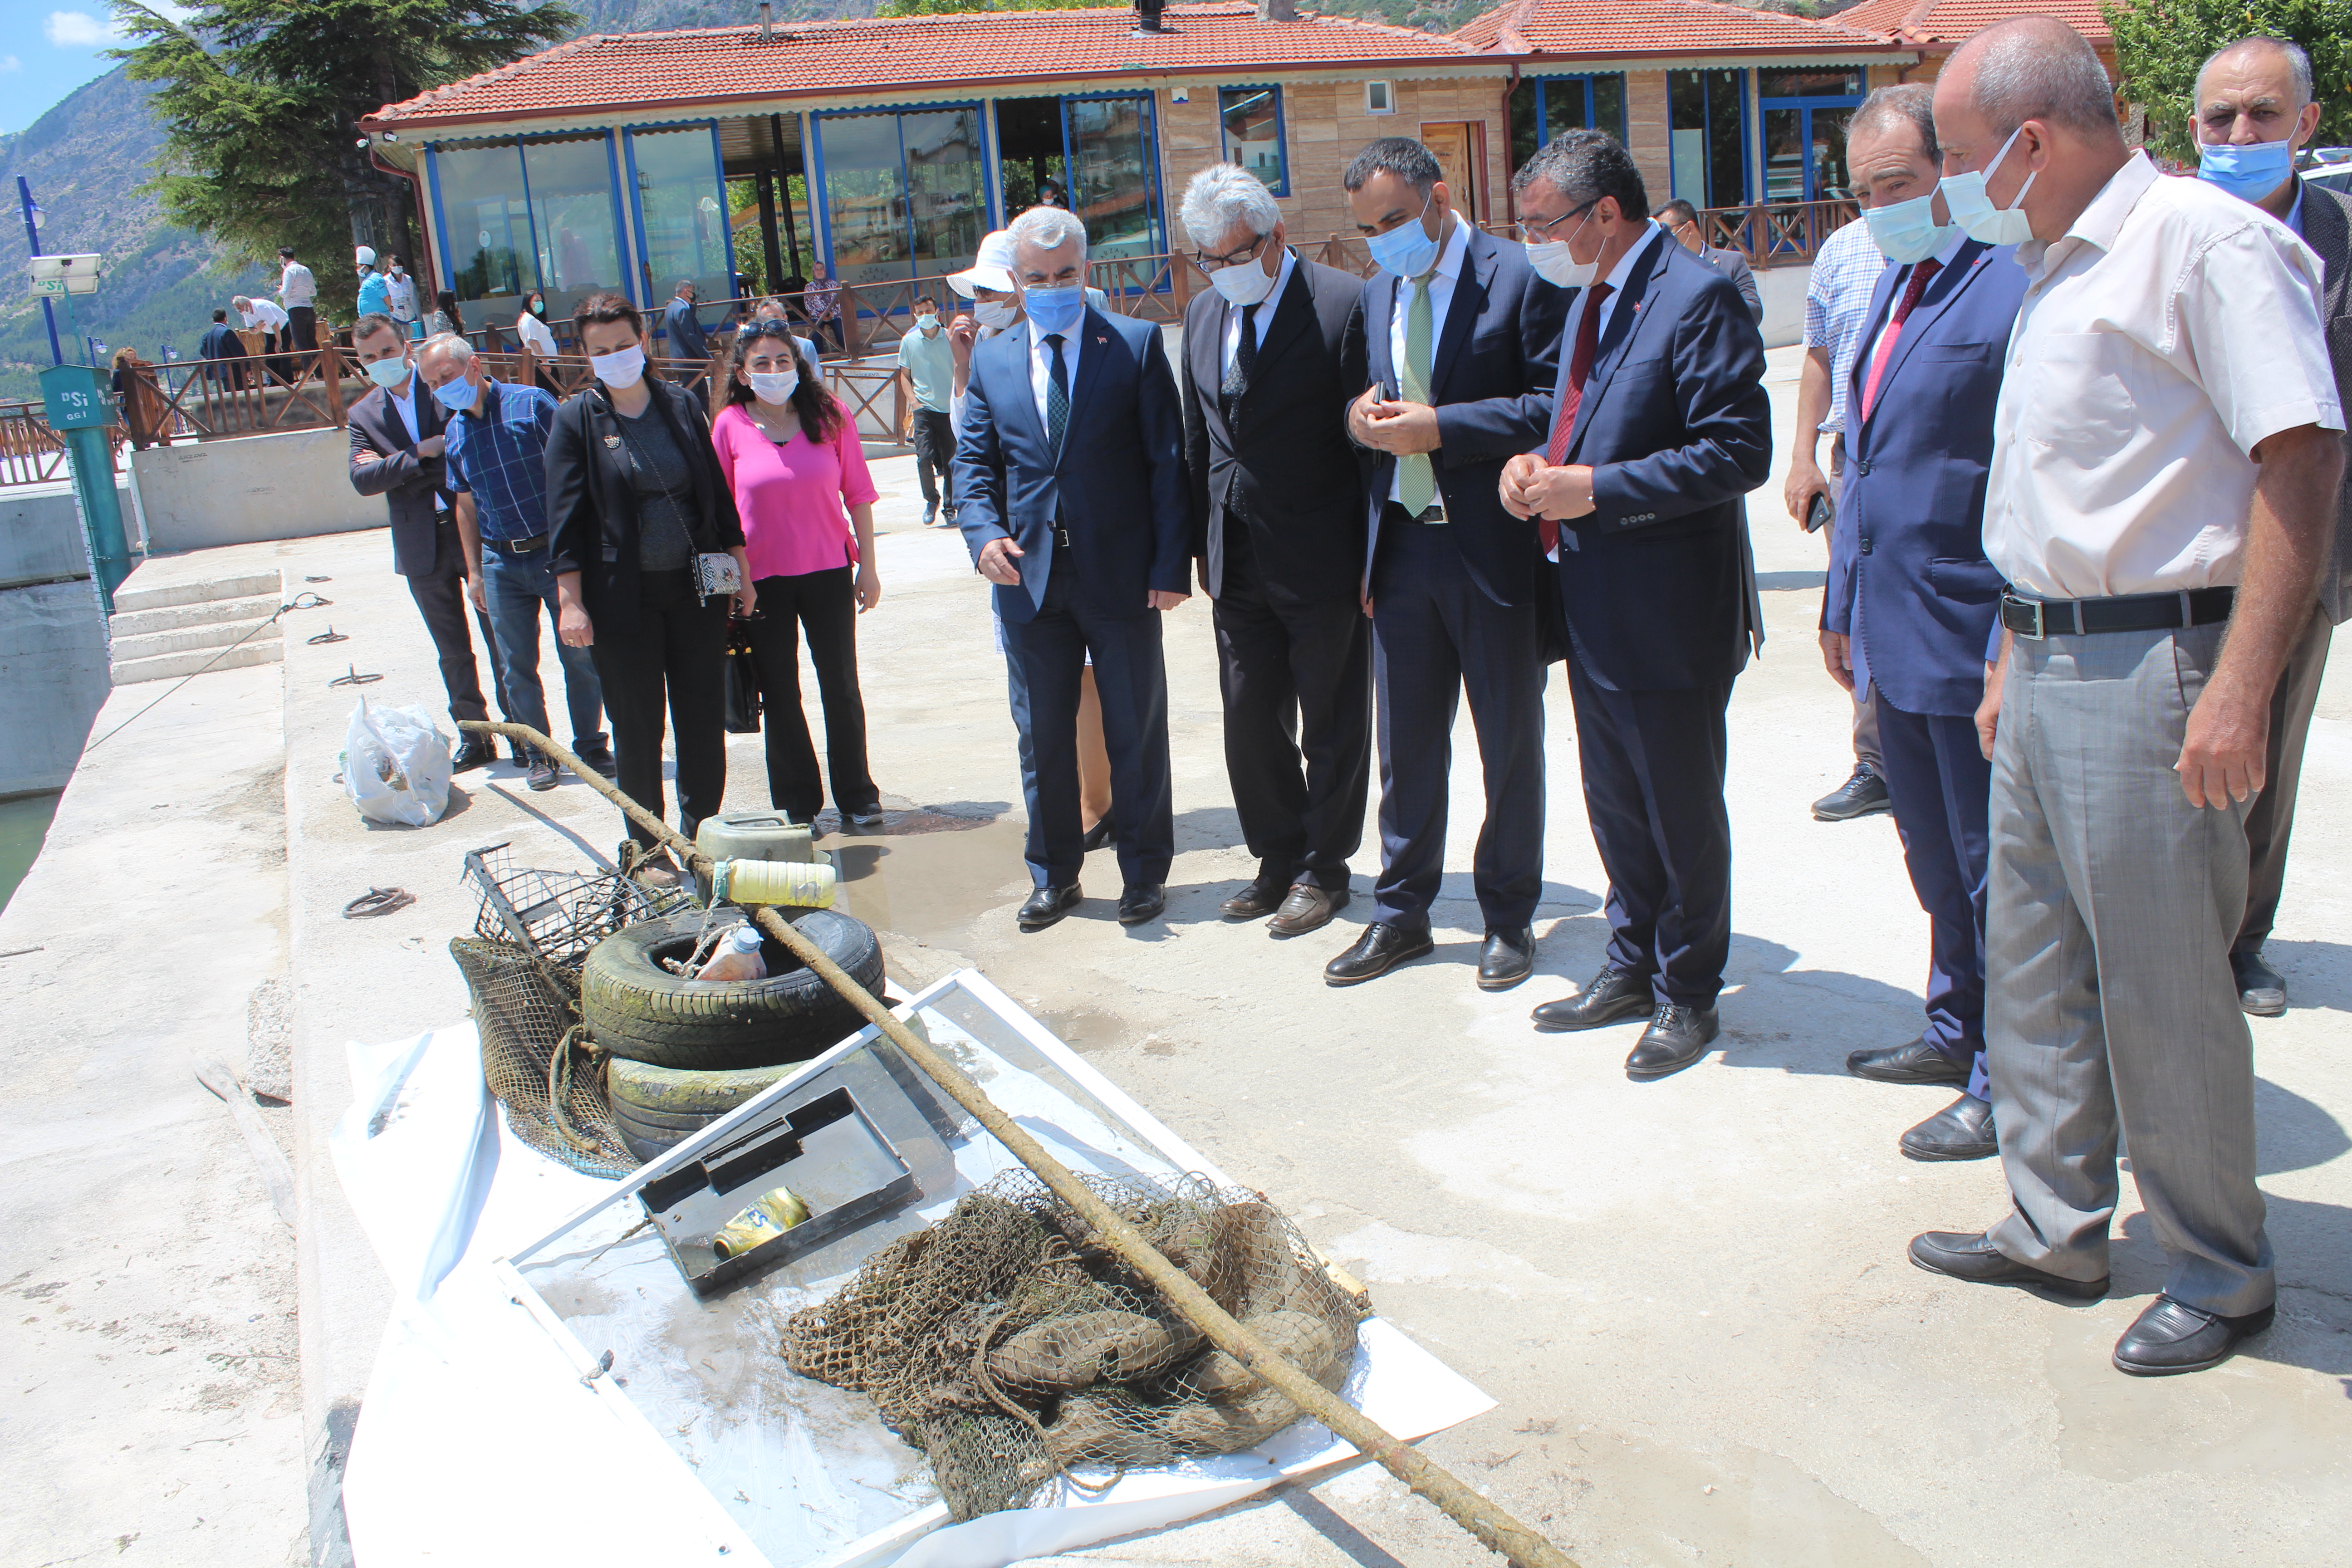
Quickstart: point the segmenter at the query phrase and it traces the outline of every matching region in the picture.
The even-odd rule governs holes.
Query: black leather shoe
[[[1531,927],[1511,929],[1488,928],[1478,964],[1477,986],[1484,991],[1507,990],[1525,981],[1531,973],[1535,942]]]
[[[1290,892],[1289,878],[1286,875],[1261,872],[1259,876],[1220,905],[1220,915],[1232,920],[1249,920],[1271,914],[1280,908]]]
[[[1654,1011],[1650,978],[1606,966],[1576,995],[1536,1006],[1530,1014],[1539,1031],[1564,1032],[1593,1029]]]
[[[1107,814],[1095,826],[1087,831],[1082,840],[1082,853],[1090,853],[1108,847],[1113,842],[1116,831],[1115,823]]]
[[[2242,952],[2231,952],[2231,961],[2242,1010],[2250,1016],[2267,1017],[2281,1016],[2286,1010],[2287,999],[2284,978],[2265,962],[2259,947]]]
[[[1914,1237],[1906,1252],[1912,1263],[1927,1271],[1975,1283],[2028,1287],[2084,1300],[2098,1300],[2105,1294],[2110,1281],[2105,1276],[2093,1282],[2062,1277],[2013,1260],[2000,1252],[1983,1233],[1927,1232]]]
[[[1897,1047],[1852,1052],[1846,1059],[1846,1069],[1854,1076],[1874,1081],[1917,1085],[1948,1085],[1964,1089],[1970,1077],[1969,1064],[1956,1061],[1921,1037]]]
[[[2270,1329],[2275,1313],[2273,1306],[2241,1317],[2224,1317],[2190,1307],[2161,1293],[2139,1315],[2117,1342],[2111,1359],[2117,1370],[2135,1376],[2167,1375],[2205,1370],[2229,1358],[2239,1342]]]
[[[452,760],[452,773],[462,773],[484,766],[497,759],[496,744],[487,737],[469,733],[466,735]]]
[[[1700,1008],[1681,1005],[1661,1004],[1625,1062],[1628,1078],[1642,1082],[1668,1076],[1697,1062],[1719,1035],[1718,1015],[1714,1007]]]
[[[1368,925],[1356,942],[1325,967],[1327,984],[1344,987],[1378,977],[1398,964],[1433,952],[1433,943],[1428,930],[1410,931],[1388,923],[1377,921]]]
[[[1075,882],[1064,888],[1042,887],[1034,890],[1017,913],[1017,924],[1024,932],[1042,930],[1058,921],[1078,904],[1082,897],[1081,885]]]
[[[1266,923],[1270,934],[1284,938],[1304,934],[1321,928],[1351,900],[1349,889],[1326,889],[1314,883],[1303,882],[1291,887],[1273,918]]]
[[[1147,922],[1159,917],[1164,912],[1166,902],[1164,884],[1153,882],[1130,884],[1123,889],[1118,908],[1117,917],[1120,924],[1130,926]]]
[[[1844,821],[1873,814],[1888,812],[1891,807],[1885,782],[1869,764],[1858,763],[1847,782],[1811,805],[1812,816],[1818,821]]]
[[[1919,1161],[1968,1161],[1989,1158],[2000,1152],[1990,1102],[1964,1093],[1953,1104],[1904,1133],[1898,1142],[1902,1154]]]
[[[609,780],[616,776],[617,765],[608,743],[587,751],[575,752],[581,762],[596,773]]]

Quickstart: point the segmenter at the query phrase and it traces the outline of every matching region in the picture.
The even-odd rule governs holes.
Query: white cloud
[[[79,48],[107,47],[121,42],[123,37],[110,20],[102,21],[85,12],[72,11],[53,11],[47,16],[45,31],[49,43],[59,47]]]
[[[17,57],[11,55],[0,58],[0,73],[17,72],[21,68],[21,63]]]

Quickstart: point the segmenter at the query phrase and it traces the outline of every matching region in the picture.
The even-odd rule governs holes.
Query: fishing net
[[[787,1363],[797,1373],[870,1396],[886,1426],[929,1458],[940,1491],[956,1521],[1028,1505],[1058,1475],[1091,1491],[1109,1483],[1080,1481],[1071,1470],[1123,1470],[1252,1447],[1300,1417],[1295,1406],[1205,1340],[1033,1174],[1016,1170],[965,1195],[940,1223],[891,1242],[835,1296],[788,1319],[782,1342]],[[1223,1307],[1315,1381],[1336,1391],[1354,1360],[1358,1303],[1328,1279],[1300,1236],[1263,1197],[1185,1176],[1164,1184],[1134,1177],[1085,1177],[1090,1187]]]
[[[471,992],[485,1079],[517,1138],[575,1170],[596,1175],[626,1175],[641,1166],[623,1142],[605,1097],[605,1055],[589,1043],[578,1013],[578,970],[548,962],[515,942],[478,938],[454,938],[449,949]]]

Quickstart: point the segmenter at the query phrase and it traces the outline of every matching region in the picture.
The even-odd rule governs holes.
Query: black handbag
[[[729,644],[724,658],[724,730],[730,733],[759,733],[761,727],[761,698],[755,658],[749,646],[748,622],[730,619]]]

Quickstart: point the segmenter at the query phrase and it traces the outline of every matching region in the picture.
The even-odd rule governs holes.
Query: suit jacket
[[[2304,238],[2323,262],[2322,313],[2330,357],[2340,396],[2352,400],[2352,196],[2302,181]],[[2352,434],[2346,437],[2347,472],[2339,495],[2334,543],[2320,585],[2320,604],[2332,624],[2340,625],[2352,616]]]
[[[665,319],[670,358],[706,360],[709,354],[704,330],[693,304],[682,299],[673,297],[666,310]]]
[[[1507,459],[1544,441],[1559,354],[1561,326],[1574,292],[1557,289],[1534,274],[1519,242],[1498,239],[1473,227],[1459,278],[1435,347],[1431,387],[1442,443],[1432,454],[1437,486],[1471,578],[1490,599],[1508,606],[1538,602],[1544,562],[1531,524],[1514,519],[1500,506],[1499,474]],[[1390,349],[1391,323],[1401,283],[1383,269],[1363,283],[1361,322],[1368,384],[1382,382],[1402,391]],[[1372,452],[1366,475],[1368,530],[1361,585],[1367,594],[1397,460],[1391,453]]]
[[[1966,717],[1974,713],[1983,691],[1984,653],[1992,632],[2002,580],[1983,552],[1982,535],[1987,481],[2007,345],[2030,279],[2010,247],[1994,248],[1969,240],[1923,292],[1895,344],[1869,414],[1860,413],[1874,348],[1910,270],[1888,266],[1875,282],[1847,394],[1846,473],[1822,625],[1853,637],[1856,683],[1873,681],[1895,707],[1915,714]]]
[[[1020,585],[993,587],[996,610],[1008,622],[1027,623],[1041,606],[1055,556],[1056,527],[1070,533],[1077,596],[1106,616],[1149,614],[1148,592],[1190,593],[1192,526],[1181,448],[1181,415],[1158,325],[1087,309],[1075,331],[1083,336],[1063,447],[1051,452],[1029,378],[1032,324],[1026,320],[975,345],[953,470],[959,522],[975,563],[990,540],[1010,536],[1020,548]]]
[[[1753,318],[1760,322],[1763,311],[1759,290],[1748,260],[1743,253],[1736,249],[1720,249],[1707,246],[1699,253],[1702,258],[1725,275],[1734,285],[1747,303]]]
[[[454,505],[442,457],[420,458],[400,413],[383,388],[373,387],[351,407],[347,420],[352,482],[358,494],[386,496],[390,512],[395,573],[404,576],[430,576],[438,570],[438,494],[443,506]],[[420,439],[428,439],[445,431],[446,415],[436,397],[413,377]]]
[[[1241,401],[1238,431],[1228,425],[1222,393],[1225,338],[1239,310],[1213,289],[1193,297],[1185,313],[1184,362],[1179,378],[1193,531],[1190,552],[1204,563],[1205,586],[1213,596],[1223,593],[1227,530],[1244,526],[1256,577],[1271,596],[1288,601],[1355,601],[1364,552],[1364,461],[1346,433],[1345,405],[1361,390],[1361,279],[1302,258],[1297,262],[1283,295],[1258,307],[1264,326],[1251,384]],[[1237,495],[1239,514],[1227,510]]]
[[[1744,301],[1727,278],[1660,231],[1644,240],[1603,331],[1570,437],[1566,463],[1593,467],[1595,511],[1561,526],[1559,580],[1568,631],[1581,666],[1601,686],[1619,690],[1682,689],[1730,681],[1763,638],[1743,497],[1765,481],[1771,463],[1770,420],[1760,336]],[[1555,397],[1565,395],[1569,355],[1563,354],[1554,395],[1544,399],[1547,434]],[[1572,334],[1593,295],[1581,289],[1567,329]]]
[[[637,626],[640,600],[639,522],[635,495],[622,431],[604,389],[596,385],[559,405],[550,433],[545,458],[551,571],[581,573],[582,599],[594,624],[626,635]],[[646,376],[654,411],[664,419],[691,470],[695,502],[688,522],[697,552],[730,550],[746,542],[731,489],[719,465],[704,401],[669,380]]]

